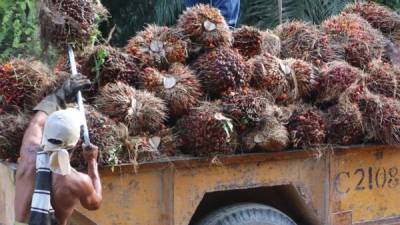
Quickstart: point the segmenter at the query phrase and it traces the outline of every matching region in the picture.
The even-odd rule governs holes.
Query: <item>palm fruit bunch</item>
[[[221,100],[222,102],[222,108],[223,112],[233,120],[237,126],[239,131],[242,131],[249,127],[253,127],[261,121],[266,115],[267,109],[274,100],[272,97],[265,93],[256,90],[249,89],[236,92],[230,92],[223,96]]]
[[[398,100],[372,94],[366,91],[362,95],[357,98],[357,103],[359,107],[362,114],[363,118],[364,127],[369,136],[375,140],[380,142],[384,144],[400,144],[400,103]]]
[[[6,110],[11,107],[19,107],[23,109],[30,110],[47,94],[52,90],[56,82],[56,77],[50,75],[50,70],[43,64],[37,61],[33,61],[25,59],[14,59],[0,66],[0,112]]]
[[[219,97],[224,92],[231,90],[238,90],[247,86],[248,81],[250,78],[249,68],[241,55],[235,50],[229,48],[221,47],[222,48],[217,48],[200,56],[193,62],[192,67],[196,73],[198,78],[203,85],[205,92],[212,97]]]
[[[353,103],[343,101],[329,108],[327,114],[327,135],[328,143],[333,144],[343,145],[347,145],[362,144],[364,137],[363,124],[362,115],[357,105]]]
[[[258,29],[254,27],[247,26],[243,26],[239,28],[234,30],[233,35],[233,47],[237,49],[241,55],[247,59],[260,54],[262,53],[263,41],[263,33]]]
[[[372,0],[367,2],[357,2],[353,4],[349,4],[344,10],[344,12],[349,13],[353,13],[358,15],[362,17],[370,23],[374,28],[379,30],[385,35],[389,36],[392,40],[396,41],[400,41],[400,16],[394,11],[386,7],[373,2]]]
[[[349,14],[343,13],[326,20],[322,24],[323,30],[330,38],[339,44],[345,49],[345,60],[355,67],[365,68],[373,59],[380,59],[384,52],[384,48],[387,44],[387,41],[379,31],[373,28],[367,21],[355,14]]]
[[[215,103],[205,102],[198,107],[191,110],[188,114],[178,121],[176,127],[179,135],[182,142],[183,150],[196,156],[211,156],[221,154],[229,154],[234,153],[237,146],[237,136],[233,124],[232,119],[225,116],[222,111],[221,107]]]
[[[202,95],[202,90],[200,82],[189,68],[179,63],[175,63],[166,71],[161,72],[154,68],[148,67],[144,69],[141,84],[143,88],[151,92],[154,92],[156,96],[164,100],[167,104],[168,108],[168,112],[171,118],[177,118],[187,113],[190,109],[198,104]]]
[[[266,52],[274,56],[279,57],[281,52],[281,41],[279,37],[271,31],[269,30],[267,30],[262,32],[263,38],[263,42],[262,51],[265,52]]]
[[[137,60],[132,56],[128,54],[122,52],[114,48],[107,46],[102,46],[100,45],[91,50],[82,60],[82,66],[81,70],[83,74],[87,75],[91,80],[93,84],[93,88],[97,90],[98,88],[103,86],[107,84],[107,83],[119,81],[132,86],[137,86],[141,75],[141,71],[137,65]]]
[[[304,60],[312,63],[317,66],[322,66],[324,63],[341,58],[342,52],[340,48],[332,43],[331,43],[329,38],[314,25],[306,22],[292,21],[280,25],[275,29],[275,33],[277,34],[281,41],[281,54],[282,58],[295,58]]]
[[[268,116],[254,129],[251,130],[243,135],[242,140],[243,149],[253,151],[261,151],[265,152],[274,151],[282,151],[288,146],[289,142],[289,135],[286,127],[273,116]]]
[[[106,17],[108,13],[105,8],[101,5],[100,1],[94,0],[43,0],[40,5],[39,12],[39,18],[41,38],[46,46],[48,43],[61,50],[67,49],[66,48],[69,43],[76,48],[80,49],[89,44],[95,39],[98,34],[98,25],[102,19]]]
[[[207,4],[198,4],[194,6],[185,10],[179,17],[177,26],[185,35],[189,37],[192,43],[192,48],[202,48],[209,49],[217,47],[230,47],[232,44],[232,34],[224,18],[218,9],[214,8]]]
[[[357,68],[352,66],[345,62],[341,61],[334,61],[327,64],[327,67],[321,70],[321,74],[317,80],[317,86],[316,90],[318,91],[317,100],[316,100],[318,104],[333,104],[337,102],[341,94],[354,83],[359,80],[363,77],[363,72]]]
[[[327,134],[326,127],[326,123],[323,116],[322,112],[314,108],[303,105],[299,105],[294,111],[289,120],[287,127],[289,134],[292,147],[297,148],[304,148],[321,145],[325,143]]]
[[[249,60],[250,69],[252,76],[250,81],[250,85],[254,88],[258,90],[265,91],[269,92],[273,97],[275,99],[279,101],[283,101],[288,98],[289,84],[285,77],[291,73],[291,69],[285,64],[279,58],[275,57],[268,53],[263,54]]]
[[[176,62],[185,63],[186,59],[188,55],[188,42],[180,32],[176,29],[163,26],[152,25],[148,25],[145,30],[139,32],[136,36],[131,39],[126,47],[126,51],[140,60],[144,65],[149,66],[161,68],[167,68],[171,64]]]
[[[4,160],[12,162],[16,162],[19,157],[19,152],[26,127],[27,127],[30,119],[29,115],[25,113],[17,112],[19,113],[0,113],[0,159],[4,159]]]
[[[101,112],[118,122],[121,122],[127,125],[131,134],[136,135],[148,132],[152,133],[160,129],[167,117],[166,112],[167,108],[165,103],[163,100],[156,97],[150,92],[135,89],[121,82],[109,83],[100,89],[100,95],[95,99],[95,104]]]
[[[400,99],[400,68],[396,67],[378,60],[373,60],[368,66],[367,70],[369,74],[365,79],[367,88],[372,92],[378,94],[389,97]]]
[[[287,78],[291,90],[289,96],[293,100],[297,100],[300,98],[307,98],[313,91],[316,84],[316,76],[314,67],[311,63],[298,59],[288,58],[283,60],[283,63],[289,66],[292,72]]]

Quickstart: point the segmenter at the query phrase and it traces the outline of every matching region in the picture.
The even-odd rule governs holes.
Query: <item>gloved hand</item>
[[[71,78],[66,80],[61,87],[51,94],[45,97],[34,109],[34,111],[43,111],[49,115],[53,112],[62,109],[66,109],[66,104],[70,103],[74,101],[76,97],[76,95],[80,90],[84,90],[90,87],[91,83],[89,79],[85,76],[81,74],[77,74]]]

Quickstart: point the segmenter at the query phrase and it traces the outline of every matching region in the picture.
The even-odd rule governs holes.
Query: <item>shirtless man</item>
[[[71,143],[78,142],[80,132],[79,127],[70,125],[76,121],[76,115],[69,115],[69,112],[56,116],[54,120],[49,121],[52,113],[57,114],[57,110],[65,108],[66,103],[71,102],[78,91],[83,88],[87,88],[90,83],[84,76],[81,75],[65,82],[62,87],[52,94],[43,99],[35,108],[36,113],[32,119],[25,133],[21,148],[19,162],[16,175],[16,187],[15,206],[16,224],[30,224],[51,225],[55,224],[62,225],[66,225],[68,219],[71,215],[75,207],[79,202],[85,208],[91,210],[95,210],[99,208],[102,200],[102,194],[101,183],[97,168],[98,147],[94,146],[87,146],[83,152],[83,156],[88,164],[88,170],[86,174],[70,169],[66,176],[48,170],[51,205],[49,204],[51,214],[53,214],[53,219],[45,222],[32,219],[35,214],[34,205],[39,204],[37,200],[32,201],[32,198],[40,182],[36,182],[36,189],[35,186],[35,180],[39,173],[36,168],[38,153],[44,149],[43,142],[55,146],[59,145],[67,150],[71,147]],[[64,134],[61,132],[51,132],[59,134],[59,139],[50,135],[53,139],[42,138],[46,136],[45,124],[57,124],[46,130],[55,131],[59,131],[56,126],[68,127]],[[68,140],[69,146],[63,145],[64,137],[60,135],[70,136]],[[51,157],[49,152],[46,152],[46,157]],[[43,205],[42,200],[38,201]]]

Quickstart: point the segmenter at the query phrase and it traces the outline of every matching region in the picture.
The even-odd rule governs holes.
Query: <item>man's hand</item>
[[[83,149],[82,155],[84,159],[88,162],[95,161],[97,161],[98,155],[98,147],[92,144],[89,146],[85,146],[84,144],[82,145]]]
[[[64,82],[62,86],[53,93],[44,98],[34,109],[36,111],[40,111],[44,112],[48,115],[55,111],[66,108],[66,104],[71,102],[75,100],[76,95],[80,90],[84,90],[90,87],[90,80],[85,77],[84,75],[78,74],[69,79]]]

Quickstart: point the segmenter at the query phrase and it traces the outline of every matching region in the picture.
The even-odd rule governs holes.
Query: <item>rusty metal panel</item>
[[[375,146],[371,147],[361,147],[343,150],[338,150],[332,153],[331,160],[331,209],[332,213],[336,213],[344,211],[351,211],[352,223],[357,224],[366,221],[376,221],[370,224],[380,224],[377,221],[393,217],[400,216],[400,206],[399,202],[400,192],[400,170],[399,166],[400,158],[400,149],[392,146]]]

